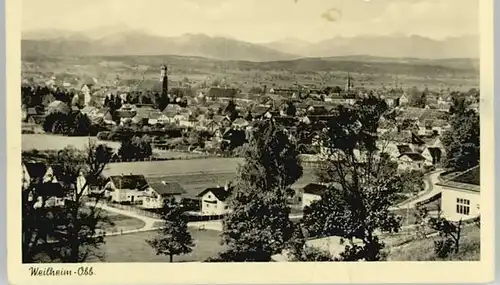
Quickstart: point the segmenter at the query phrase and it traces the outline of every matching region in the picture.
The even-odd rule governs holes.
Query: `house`
[[[250,123],[246,120],[242,118],[238,118],[232,122],[232,127],[236,129],[245,129],[249,124]]]
[[[110,109],[106,107],[107,108],[102,108],[98,110],[95,114],[93,119],[98,120],[96,119],[102,118],[106,124],[115,124],[115,123],[111,114]]]
[[[309,206],[315,201],[316,201],[320,200],[322,196],[327,189],[327,186],[321,184],[311,183],[310,183],[303,188],[302,193],[303,191],[302,198],[302,208],[308,207]]]
[[[436,186],[442,187],[441,198],[441,208],[443,216],[450,220],[455,221],[471,219],[480,215],[480,166],[475,166],[441,183],[437,183]]]
[[[428,166],[432,166],[432,163],[426,160],[426,158],[419,153],[415,153],[413,152],[411,153],[407,153],[401,154],[398,158],[398,171],[414,170],[418,170],[420,171],[424,170],[424,167]]]
[[[402,97],[399,97],[399,105],[403,106],[408,104],[409,103],[409,99],[406,93],[405,93],[400,96]]]
[[[110,176],[109,180],[105,186],[105,190],[108,192],[107,196],[109,196],[113,202],[124,203],[129,203],[134,204],[140,202],[145,194],[145,190],[149,188],[149,186],[144,176],[142,175],[131,175],[122,175]]]
[[[137,124],[144,124],[148,123],[150,115],[150,113],[154,112],[155,111],[153,108],[147,107],[139,107],[141,108],[136,108],[136,113],[134,117],[132,119],[132,123]]]
[[[46,112],[47,115],[55,113],[69,114],[71,112],[71,108],[65,103],[61,101],[57,100],[52,102],[48,105]]]
[[[162,208],[165,202],[174,200],[177,203],[181,203],[182,197],[186,192],[179,183],[174,183],[162,181],[148,183],[149,187],[145,192],[142,198],[142,207],[149,209],[157,209]]]
[[[202,215],[223,215],[227,213],[229,209],[227,203],[227,198],[231,195],[230,189],[227,185],[224,187],[218,187],[208,188],[204,190],[197,195],[201,201],[201,211]]]
[[[148,124],[153,125],[159,124],[164,125],[169,123],[170,122],[170,118],[161,112],[157,111],[153,111],[149,113],[148,122]]]
[[[85,106],[84,108],[80,110],[81,113],[87,115],[87,117],[92,118],[96,115],[99,109],[96,108],[91,106]]]
[[[64,206],[65,201],[68,197],[67,193],[64,190],[61,183],[57,179],[55,174],[59,169],[44,164],[39,162],[28,162],[22,164],[22,187],[23,191],[28,191],[32,189],[36,191],[38,199],[34,204],[34,208],[47,207],[53,207]],[[81,189],[82,185],[77,181],[77,189]],[[33,200],[32,192],[28,198],[29,202]],[[31,189],[30,187],[36,187]]]

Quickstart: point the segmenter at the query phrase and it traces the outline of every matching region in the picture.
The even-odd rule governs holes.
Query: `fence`
[[[160,219],[162,218],[160,214],[144,209],[142,209],[136,206],[130,205],[126,205],[114,203],[108,201],[104,201],[108,206],[127,211],[134,212],[140,215],[151,218],[156,219]]]

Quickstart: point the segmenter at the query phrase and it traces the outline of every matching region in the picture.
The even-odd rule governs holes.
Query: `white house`
[[[45,207],[64,206],[66,198],[68,198],[61,184],[59,183],[52,167],[46,165],[38,162],[28,162],[22,164],[22,191],[30,191],[30,185],[36,185],[36,192],[39,196],[37,201],[34,205],[35,208],[42,207],[45,203]],[[28,199],[32,201],[33,197],[31,193]],[[79,184],[77,180],[77,189],[81,188]],[[36,181],[37,183],[33,184],[31,183]],[[44,202],[42,197],[46,200]]]
[[[321,198],[322,194],[326,191],[327,187],[327,186],[321,184],[311,183],[310,183],[303,188],[302,199],[302,208],[308,207],[309,206],[315,201],[321,200]]]
[[[121,203],[129,203],[134,204],[142,202],[142,198],[146,192],[145,192],[149,187],[148,183],[143,175],[121,175],[113,176],[109,177],[109,182],[105,185],[105,189],[107,193],[107,196],[111,197],[111,201]]]
[[[229,210],[228,206],[226,201],[230,194],[230,189],[226,186],[224,187],[220,187],[208,188],[199,193],[198,196],[201,200],[201,211],[202,215],[222,215],[228,212]]]
[[[480,167],[477,166],[459,174],[444,182],[435,184],[442,187],[441,206],[442,214],[448,219],[454,221],[458,221],[461,219],[466,220],[480,216]]]
[[[182,199],[182,195],[186,193],[186,192],[179,183],[171,183],[163,181],[159,182],[149,182],[149,187],[146,189],[142,198],[142,207],[149,209],[157,209],[162,208],[165,202],[174,200],[176,203],[180,203]]]
[[[423,170],[425,166],[431,166],[432,162],[427,161],[425,157],[418,153],[403,153],[405,154],[401,154],[398,158],[398,171],[415,170]]]
[[[407,105],[409,102],[408,96],[405,94],[403,94],[399,99],[399,104],[402,105]]]

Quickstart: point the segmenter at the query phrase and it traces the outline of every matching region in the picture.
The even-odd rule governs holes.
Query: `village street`
[[[161,229],[162,227],[157,225],[162,223],[164,220],[149,217],[140,214],[136,212],[115,208],[102,203],[93,204],[89,202],[86,206],[94,206],[106,211],[138,219],[144,222],[145,224],[144,226],[138,229],[129,230],[106,233],[106,236],[113,236],[117,235],[135,233],[151,231]],[[187,226],[200,229],[209,230],[222,231],[222,220],[214,220],[212,221],[205,221],[189,222]],[[289,215],[291,219],[297,219],[303,216],[300,214]]]
[[[418,203],[426,200],[440,193],[441,193],[442,188],[436,185],[439,181],[439,176],[444,170],[437,170],[432,172],[424,178],[425,185],[424,190],[417,195],[417,197],[407,200],[398,205],[388,208],[392,211],[402,209],[410,209],[415,207]]]

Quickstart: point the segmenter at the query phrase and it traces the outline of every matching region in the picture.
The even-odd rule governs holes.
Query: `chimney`
[[[162,181],[162,184],[165,185],[167,184],[166,181]]]
[[[226,182],[224,186],[224,190],[227,191],[228,191],[229,187],[229,184],[227,180],[226,181]]]

